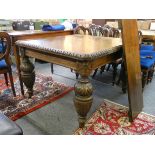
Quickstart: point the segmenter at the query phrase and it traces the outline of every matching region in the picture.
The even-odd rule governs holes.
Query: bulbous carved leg
[[[92,95],[93,89],[92,90],[92,85],[89,80],[89,79],[85,77],[81,77],[77,82],[75,85],[75,93],[74,102],[76,109],[77,112],[79,116],[79,126],[80,128],[84,126],[86,119],[87,114],[89,111],[91,107],[93,99]]]
[[[28,91],[27,90],[28,96],[30,99],[33,94],[33,87],[35,80],[35,78],[34,65],[32,64],[27,56],[25,56],[22,58],[22,62],[20,67],[21,71],[21,77]]]

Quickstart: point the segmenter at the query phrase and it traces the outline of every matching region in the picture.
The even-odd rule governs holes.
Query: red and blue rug
[[[132,123],[129,122],[128,115],[128,108],[119,104],[112,102],[108,100],[105,100],[104,102],[96,112],[89,118],[84,127],[85,128],[79,128],[75,133],[75,135],[133,135],[150,134],[155,135],[155,116],[150,115],[145,113],[140,113],[137,118],[136,117]]]
[[[21,117],[28,114],[29,113],[50,103],[62,97],[73,89],[73,88],[66,85],[62,83],[57,82],[52,79],[52,77],[48,77],[43,75],[37,74],[36,77],[34,88],[34,96],[30,99],[27,98],[22,96],[20,90],[19,80],[13,80],[15,81],[14,84],[16,92],[17,97],[13,97],[12,91],[10,87],[11,86],[7,87],[4,80],[4,77],[1,73],[0,78],[0,111],[13,120],[16,120]]]

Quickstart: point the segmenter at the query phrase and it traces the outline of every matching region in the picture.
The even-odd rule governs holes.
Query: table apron
[[[108,55],[106,55],[102,57],[96,59],[92,61],[92,68],[95,69],[109,63],[113,62],[118,59],[120,58],[120,56],[119,52],[115,52],[113,53],[112,53]]]
[[[26,56],[35,58],[41,60],[51,63],[52,63],[63,66],[65,67],[75,69],[73,70],[78,71],[80,63],[81,65],[87,63],[88,63],[91,69],[92,70],[93,70],[104,65],[112,62],[118,59],[119,58],[120,58],[119,52],[115,52],[108,55],[103,56],[92,60],[91,59],[89,60],[80,60],[72,58],[66,57],[59,55],[50,54],[50,56],[48,53],[42,52],[39,51],[39,52],[35,50],[25,49],[25,54]]]

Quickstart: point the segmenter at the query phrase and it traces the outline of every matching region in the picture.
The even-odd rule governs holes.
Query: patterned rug
[[[15,82],[14,83],[17,97],[13,97],[12,91],[11,88],[6,86],[3,75],[0,75],[0,111],[13,120],[16,120],[21,117],[33,111],[46,105],[59,98],[60,98],[70,91],[74,89],[73,88],[65,85],[66,84],[59,83],[55,81],[53,81],[52,77],[42,76],[44,75],[37,74],[36,77],[34,88],[34,96],[30,99],[27,98],[22,96],[20,90],[19,80],[15,80]]]
[[[152,116],[145,113],[140,113],[137,118],[136,117],[132,123],[129,122],[127,111],[128,113],[128,108],[124,106],[117,104],[106,99],[99,109],[95,112],[91,118],[90,117],[86,123],[84,128],[79,128],[75,133],[75,135],[133,135],[150,134],[155,135],[155,116]]]

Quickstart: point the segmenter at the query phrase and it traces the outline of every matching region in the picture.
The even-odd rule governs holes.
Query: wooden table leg
[[[21,76],[22,80],[24,83],[28,91],[27,90],[28,96],[28,98],[31,98],[33,94],[33,87],[35,80],[35,75],[34,66],[29,59],[30,58],[24,55],[23,57],[22,55],[22,60],[20,68],[21,70]]]
[[[23,83],[21,78],[20,69],[20,59],[19,52],[16,47],[17,46],[13,46],[13,50],[15,58],[17,71],[18,73],[19,80],[21,89],[21,94],[24,95]]]
[[[79,127],[82,128],[84,126],[86,119],[87,114],[89,111],[91,107],[93,99],[92,94],[93,90],[92,85],[89,80],[88,77],[82,77],[81,75],[80,79],[78,79],[77,83],[75,85],[75,95],[74,102],[76,109],[77,112],[79,116]]]

